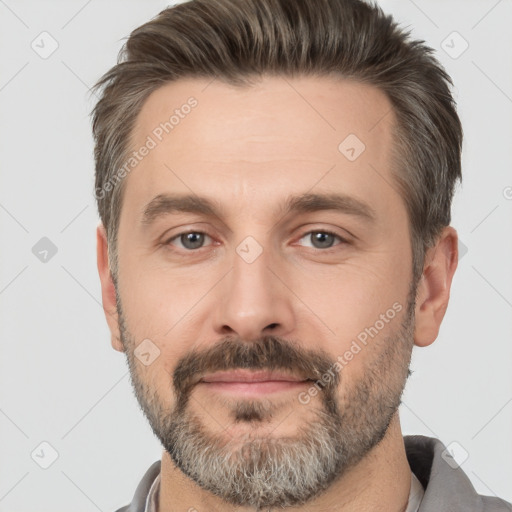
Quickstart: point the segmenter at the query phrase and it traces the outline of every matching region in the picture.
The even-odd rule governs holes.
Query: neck
[[[364,512],[378,510],[392,510],[398,512],[405,512],[407,507],[411,481],[411,471],[407,459],[397,411],[383,440],[368,453],[360,462],[345,473],[317,498],[302,506],[288,508],[288,512]],[[162,457],[159,502],[158,510],[162,512],[176,512],[180,511],[195,512],[206,510],[210,512],[248,512],[254,510],[249,507],[238,507],[228,503],[200,487],[177,468],[168,453],[164,452]]]

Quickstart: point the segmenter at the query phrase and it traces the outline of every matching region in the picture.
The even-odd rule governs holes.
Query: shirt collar
[[[407,508],[405,512],[417,512],[421,503],[422,499],[424,495],[424,489],[422,485],[414,473],[411,470],[411,482],[409,498],[408,504]]]
[[[158,502],[160,486],[160,479],[161,474],[159,472],[152,484],[147,497],[144,512],[158,512]]]

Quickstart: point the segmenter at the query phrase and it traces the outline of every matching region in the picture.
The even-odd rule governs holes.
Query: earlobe
[[[449,225],[442,232],[436,244],[428,250],[425,256],[424,270],[418,285],[416,297],[414,342],[416,346],[427,346],[434,342],[438,335],[440,327],[448,306],[452,279],[458,264],[458,238],[456,230]]]
[[[97,264],[101,285],[103,309],[111,334],[111,343],[113,348],[120,352],[124,352],[125,350],[121,341],[119,329],[115,287],[110,270],[108,255],[108,243],[106,233],[104,226],[100,223],[97,228]]]

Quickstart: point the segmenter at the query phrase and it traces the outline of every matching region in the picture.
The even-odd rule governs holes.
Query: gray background
[[[112,511],[130,501],[138,481],[151,463],[161,457],[161,450],[132,394],[124,355],[112,350],[103,312],[95,259],[95,230],[98,220],[93,195],[93,150],[89,114],[94,102],[87,90],[115,61],[124,37],[167,5],[165,1],[28,1],[0,0],[0,165],[0,223],[3,243],[0,252],[0,512]],[[512,500],[512,214],[511,142],[512,138],[511,0],[451,1],[385,0],[380,5],[432,46],[456,84],[455,93],[465,133],[463,160],[464,182],[454,200],[453,221],[463,243],[459,266],[453,282],[451,302],[438,339],[431,347],[414,350],[412,370],[401,407],[403,432],[439,437],[448,446],[479,492]],[[47,237],[58,250],[53,254],[42,237]],[[55,40],[59,46],[50,56],[43,54],[51,50]]]

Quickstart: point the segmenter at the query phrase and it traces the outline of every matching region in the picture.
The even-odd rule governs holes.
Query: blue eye
[[[185,232],[177,235],[172,238],[165,243],[170,244],[177,239],[181,244],[183,249],[192,250],[201,248],[205,241],[205,237],[210,238],[206,233],[192,231],[194,232]]]
[[[334,241],[336,239],[340,240],[341,243],[346,242],[345,240],[335,233],[325,230],[316,230],[304,234],[301,240],[308,237],[311,240],[313,248],[320,249],[329,249],[333,247]]]

